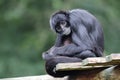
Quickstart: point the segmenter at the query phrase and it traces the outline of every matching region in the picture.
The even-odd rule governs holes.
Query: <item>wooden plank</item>
[[[107,56],[106,57],[106,61],[108,62],[107,65],[120,65],[120,54],[112,54]]]
[[[110,61],[114,62],[118,62],[119,64],[120,60],[120,54],[113,54],[106,56],[106,61],[110,62]]]
[[[83,62],[69,63],[61,63],[57,64],[55,70],[59,71],[63,71],[76,70],[85,70],[97,68],[106,67],[104,68],[109,67],[110,67],[114,65],[119,65],[120,63],[120,54],[111,54],[111,55],[104,57],[96,57],[88,58],[82,61]]]
[[[61,63],[57,64],[55,70],[58,71],[64,71],[77,70],[86,70],[90,69],[101,68],[101,67],[104,68],[111,67],[109,66],[85,66],[81,64],[83,63],[79,62],[77,63]]]
[[[55,70],[59,71],[60,69],[60,71],[65,70],[72,70],[80,68],[82,65],[82,63],[81,62],[77,62],[75,63],[61,63],[57,64]]]
[[[120,65],[120,54],[113,54],[106,56],[106,60],[108,63],[106,64],[115,65]]]
[[[95,57],[93,58],[88,58],[82,61],[82,65],[87,66],[95,66],[96,65],[97,66],[102,65],[106,63],[107,63],[106,58],[104,57]]]
[[[91,66],[91,65],[95,66],[96,64],[96,66],[101,65],[105,66],[110,65],[119,65],[120,63],[120,54],[113,54],[109,55],[105,57],[100,57],[92,58],[88,58],[82,61],[82,64],[87,66]]]
[[[70,76],[70,80],[120,80],[120,66],[112,66],[112,67],[105,69],[101,69],[101,71],[99,67],[99,69],[89,70],[82,71],[85,73],[83,73],[80,71],[78,71],[77,75],[72,75]]]

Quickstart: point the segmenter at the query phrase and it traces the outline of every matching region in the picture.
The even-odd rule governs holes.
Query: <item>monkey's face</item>
[[[55,29],[56,32],[61,34],[64,35],[69,35],[71,31],[70,27],[67,21],[63,20],[64,21],[60,21],[56,24]]]
[[[69,35],[71,33],[70,24],[68,18],[63,14],[58,14],[54,15],[51,19],[51,23],[50,23],[53,30],[57,33],[63,35]]]

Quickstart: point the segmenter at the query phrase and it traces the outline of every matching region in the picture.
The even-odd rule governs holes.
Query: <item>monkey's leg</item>
[[[56,71],[54,70],[56,66],[58,63],[80,62],[81,60],[80,58],[75,58],[75,57],[64,57],[64,56],[58,56],[58,57],[54,57],[54,58],[52,58],[46,61],[46,65],[45,66],[46,66],[46,71],[47,73],[55,77],[63,77],[67,75],[70,75],[71,73],[70,71]],[[73,74],[73,73],[72,73]]]

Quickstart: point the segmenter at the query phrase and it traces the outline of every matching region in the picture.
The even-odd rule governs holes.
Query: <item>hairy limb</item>
[[[48,51],[43,53],[43,57],[45,60],[46,61],[45,67],[46,66],[46,71],[47,73],[55,77],[63,77],[63,76],[70,75],[71,74],[71,72],[68,72],[68,71],[55,71],[55,69],[54,69],[56,65],[59,63],[68,63],[68,62],[80,62],[81,60],[80,58],[77,58],[77,57],[58,56],[58,55],[55,55],[52,53],[52,49],[54,50],[56,47],[51,48],[50,50],[48,50]],[[73,72],[72,73],[73,73]]]
[[[79,52],[80,54],[79,49],[79,48],[73,44],[68,44],[70,45],[66,45],[62,47],[56,47],[54,46],[46,52],[44,52],[42,56],[43,56],[43,59],[47,60],[54,57],[59,56],[73,57],[74,56]],[[77,48],[78,48],[78,49],[77,50]]]
[[[47,73],[55,77],[63,77],[67,75],[70,75],[70,72],[64,71],[55,71],[54,67],[55,69],[55,67],[58,63],[62,63],[75,62],[79,62],[82,60],[80,58],[72,57],[59,56],[55,56],[57,57],[54,57],[46,61],[46,69]]]
[[[53,52],[56,47],[54,45],[53,47],[48,50],[49,51],[43,52],[42,56],[44,60],[48,60],[54,57],[56,57],[55,53],[54,55]]]
[[[76,46],[76,45],[72,43],[61,47],[55,47],[55,48],[52,53],[55,55],[62,56],[67,56],[71,57],[74,56],[79,53],[79,54],[84,51],[88,50],[92,50],[89,48],[90,49],[86,48],[86,49],[79,46]]]
[[[75,55],[74,57],[77,57],[82,59],[82,60],[89,57],[97,57],[94,52],[93,52],[89,50],[86,50],[82,52]]]
[[[79,50],[77,46],[73,44],[69,44],[61,47],[56,47],[53,51],[54,56],[55,55],[64,56],[71,56],[75,55],[76,51],[77,53],[78,51]]]
[[[59,34],[58,33],[55,44],[56,47],[60,47],[62,44],[62,36]]]

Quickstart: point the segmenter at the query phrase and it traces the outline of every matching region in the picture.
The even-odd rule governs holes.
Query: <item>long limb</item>
[[[46,66],[45,64],[47,73],[55,77],[63,77],[67,75],[70,75],[71,73],[72,72],[62,71],[56,71],[54,70],[56,65],[59,63],[63,63],[74,62],[79,62],[82,60],[80,58],[72,57],[59,56],[55,56],[57,57],[54,57],[46,61]]]
[[[99,28],[102,28],[98,25],[97,24],[95,28],[97,29],[91,32],[91,33],[87,31],[87,27],[86,29],[84,25],[82,25],[78,26],[78,27],[75,31],[73,26],[73,31],[74,29],[72,36],[73,42],[79,46],[80,46],[84,49],[82,50],[87,50],[87,53],[89,49],[89,52],[94,53],[96,57],[100,57],[103,56],[104,45],[104,41],[103,32],[100,30],[103,30]]]
[[[79,52],[79,53],[82,52],[83,48],[82,50],[82,47],[79,47],[72,43],[61,47],[55,47],[55,48],[52,53],[55,55],[60,56],[70,56],[68,57],[73,56],[75,55],[75,54]]]
[[[88,51],[89,49],[89,51],[93,50],[89,48],[83,49],[82,47],[78,46],[77,46],[74,44],[70,44],[60,47],[55,47],[52,53],[52,54],[60,56],[69,56],[69,57],[79,54],[77,53],[81,54],[80,53],[87,50]]]
[[[86,50],[82,52],[75,55],[74,57],[81,58],[82,60],[89,57],[97,57],[94,52],[93,52],[89,50]]]
[[[62,35],[58,34],[57,37],[56,42],[54,46],[52,48],[54,47],[54,49],[51,49],[46,52],[47,53],[56,55],[61,56],[73,56],[77,54],[75,53],[80,53],[85,50],[88,50],[90,48],[86,47],[87,46],[83,44],[79,38],[80,37],[76,34],[78,33],[72,33],[72,40],[73,40],[71,44],[68,44],[63,46],[63,44],[62,39],[63,41],[62,37],[63,39]]]
[[[55,68],[58,63],[64,63],[75,62],[79,62],[83,59],[87,57],[91,57],[95,56],[93,55],[88,51],[84,51],[80,53],[80,52],[79,51],[81,50],[79,50],[80,48],[74,44],[69,44],[61,47],[57,47],[53,46],[51,49],[44,53],[43,54],[44,59],[46,60],[46,65],[45,63],[46,68],[46,72],[51,75],[55,77],[62,77],[67,75],[71,75],[71,72],[73,75],[73,70],[72,72],[64,71],[55,71]],[[79,52],[79,53],[77,53],[75,52]],[[77,49],[78,47],[78,51]]]
[[[46,68],[46,72],[51,75],[55,77],[63,77],[67,75],[72,75],[70,74],[74,72],[72,71],[73,72],[63,71],[55,71],[55,68],[58,63],[64,63],[75,62],[79,62],[83,59],[87,58],[88,57],[95,57],[95,54],[89,51],[90,50],[87,51],[88,50],[84,51],[73,56],[74,57],[60,56],[49,53],[51,52],[50,50],[48,53],[44,53],[44,58],[46,61],[46,65],[45,63]],[[53,47],[52,49],[54,49]]]
[[[48,51],[43,53],[43,59],[48,60],[57,56],[62,56],[71,57],[69,58],[74,57],[84,59],[88,57],[97,57],[93,51],[89,50],[84,50],[80,52],[75,51],[75,47],[74,46],[70,47],[70,45],[68,51],[67,49],[65,50],[59,49],[55,47],[53,47]],[[67,45],[66,48],[68,47]],[[62,52],[65,51],[67,52]],[[65,49],[64,47],[63,49]],[[75,52],[72,52],[73,51]]]
[[[54,70],[56,66],[58,63],[62,63],[75,62],[79,62],[82,60],[80,58],[74,57],[60,56],[49,53],[52,51],[48,50],[50,51],[43,53],[43,58],[44,58],[46,62],[45,67],[46,65],[46,72],[51,75],[55,77],[63,77],[67,75],[70,75],[71,73],[71,72],[63,71],[56,71]],[[52,49],[54,49],[53,47]],[[72,73],[73,73],[74,72],[72,72]]]
[[[59,34],[58,33],[55,44],[54,46],[56,47],[60,47],[62,44],[62,36]]]
[[[73,56],[86,50],[88,50],[92,51],[93,49],[93,47],[88,46],[82,42],[85,42],[81,40],[79,36],[75,31],[73,34],[72,32],[72,42],[73,43],[62,46],[56,46],[56,47],[53,51],[54,56],[55,55],[66,56]],[[56,45],[57,44],[61,43],[58,41],[62,40],[62,37],[59,35],[56,41]],[[88,44],[90,44],[89,42]],[[87,35],[87,37],[88,37],[88,36]]]
[[[56,41],[53,47],[51,47],[48,51],[44,52],[43,52],[42,56],[44,60],[47,60],[51,58],[51,57],[55,57],[55,53],[54,55],[53,52],[55,49],[56,48],[61,46],[62,44],[62,36],[58,34],[56,40]]]
[[[53,52],[56,47],[54,45],[53,47],[48,50],[49,51],[43,52],[42,56],[44,60],[48,60],[54,57],[56,57],[55,53],[54,55]]]

